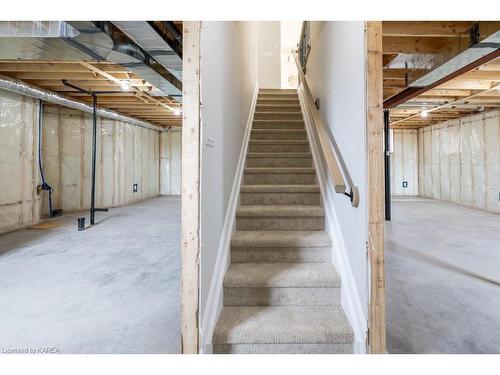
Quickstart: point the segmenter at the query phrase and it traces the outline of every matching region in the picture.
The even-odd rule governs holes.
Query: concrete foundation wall
[[[414,129],[393,129],[393,140],[391,158],[391,195],[396,196],[415,196],[419,194],[418,165],[418,131]],[[406,187],[402,187],[405,182]]]
[[[37,150],[38,134],[38,101],[18,94],[0,91],[0,232],[5,232],[32,225],[48,214],[48,192],[37,195],[36,188],[40,181]],[[160,194],[160,137],[159,132],[112,120],[99,118],[98,123],[96,191],[96,206],[101,207],[111,207],[130,203]],[[90,114],[68,109],[55,107],[45,107],[44,112],[42,156],[47,184],[53,187],[53,207],[69,211],[86,209],[90,207],[92,119]],[[133,185],[137,183],[138,192],[133,193]]]
[[[159,132],[126,123],[99,117],[97,127],[97,135],[96,207],[108,207],[122,205],[159,195],[160,141]],[[91,170],[92,115],[82,112],[63,108],[49,107],[44,112],[44,161],[47,181],[54,188],[53,201],[54,207],[70,211],[90,208]],[[137,184],[137,192],[133,192],[133,184]],[[44,211],[48,200],[44,199]]]
[[[500,111],[496,110],[450,121],[433,126],[419,129],[418,137],[419,141],[419,174],[420,194],[425,197],[443,200],[500,214]]]
[[[167,132],[162,132],[160,136],[161,140],[160,180],[160,195],[181,195],[181,132],[180,130],[171,130]]]

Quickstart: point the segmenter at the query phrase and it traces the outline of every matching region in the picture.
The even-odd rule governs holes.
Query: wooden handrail
[[[352,182],[349,173],[336,144],[333,135],[323,122],[319,112],[314,104],[315,103],[298,57],[298,52],[294,50],[293,54],[297,67],[299,80],[304,89],[307,108],[312,117],[316,132],[317,132],[321,150],[323,155],[330,175],[332,179],[335,192],[346,195],[350,198],[353,207],[358,207],[359,203],[359,190]],[[349,184],[349,192],[346,191]]]

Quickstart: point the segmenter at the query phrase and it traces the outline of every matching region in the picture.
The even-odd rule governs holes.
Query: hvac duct
[[[6,76],[0,75],[0,89],[17,93],[58,105],[78,110],[88,113],[92,113],[93,109],[92,105],[71,99],[50,91],[42,89],[18,80]],[[107,109],[100,108],[96,111],[98,116],[128,123],[138,126],[158,131],[164,131],[163,127],[156,126],[147,122],[123,115]]]
[[[159,34],[160,30],[155,30],[154,26],[151,22],[141,21],[115,21],[112,23],[118,27],[118,28],[156,60],[160,64],[171,72],[178,80],[182,80],[182,59],[163,37]]]

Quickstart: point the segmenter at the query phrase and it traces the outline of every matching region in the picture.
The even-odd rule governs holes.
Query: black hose
[[[40,192],[43,190],[47,190],[49,194],[48,201],[49,217],[53,217],[52,200],[52,187],[46,183],[44,172],[42,156],[42,137],[43,131],[42,133],[43,113],[43,100],[39,99],[38,126],[38,158],[39,168],[42,184],[38,186],[37,190]]]

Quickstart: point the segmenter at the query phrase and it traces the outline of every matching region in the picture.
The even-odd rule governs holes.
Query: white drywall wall
[[[213,274],[224,221],[247,122],[257,79],[257,24],[253,22],[203,22],[201,34],[201,99],[202,103],[201,168],[201,254],[200,258],[201,270],[201,311],[202,317],[205,310],[209,290]]]
[[[161,140],[160,180],[160,195],[181,195],[181,133],[180,129],[173,129],[166,132],[162,132],[160,136]]]
[[[260,88],[274,88],[279,89],[281,86],[281,27],[279,21],[258,21],[258,82]]]
[[[425,197],[448,201],[471,207],[496,213],[500,213],[500,110],[495,110],[419,129],[418,133],[420,194]]]
[[[48,192],[37,195],[36,188],[40,181],[37,150],[38,134],[38,101],[22,95],[0,91],[0,206],[0,233],[28,226],[38,221],[48,213]],[[159,132],[112,120],[98,118],[96,190],[96,206],[101,207],[109,207],[121,205],[159,195],[160,145]],[[53,188],[53,207],[69,211],[85,209],[90,207],[92,118],[89,114],[69,109],[45,106],[44,110],[42,159],[47,183]],[[138,192],[133,192],[134,183],[138,183]]]
[[[33,99],[20,95],[0,90],[0,234],[30,225],[39,221],[41,200],[36,191],[36,187],[40,182],[38,167],[37,142],[38,142],[37,117],[38,105]]]
[[[390,154],[391,168],[390,177],[391,175],[391,196],[414,196],[418,195],[418,132],[416,129],[393,129],[393,142],[392,153]],[[403,187],[403,182],[407,182],[407,187]]]
[[[307,65],[307,78],[314,98],[319,98],[321,117],[330,129],[337,143],[354,183],[358,186],[360,195],[360,204],[358,208],[353,208],[348,198],[340,194],[334,194],[334,204],[336,215],[339,219],[342,234],[347,250],[350,265],[365,318],[367,317],[368,296],[367,285],[368,268],[366,251],[367,231],[367,201],[366,186],[367,182],[366,159],[366,133],[365,53],[364,22],[311,22],[311,51]],[[329,189],[334,190],[329,178]]]
[[[298,75],[295,61],[292,55],[292,51],[297,49],[297,45],[299,40],[302,25],[302,21],[280,21],[281,33],[281,88],[296,88],[298,84]]]

